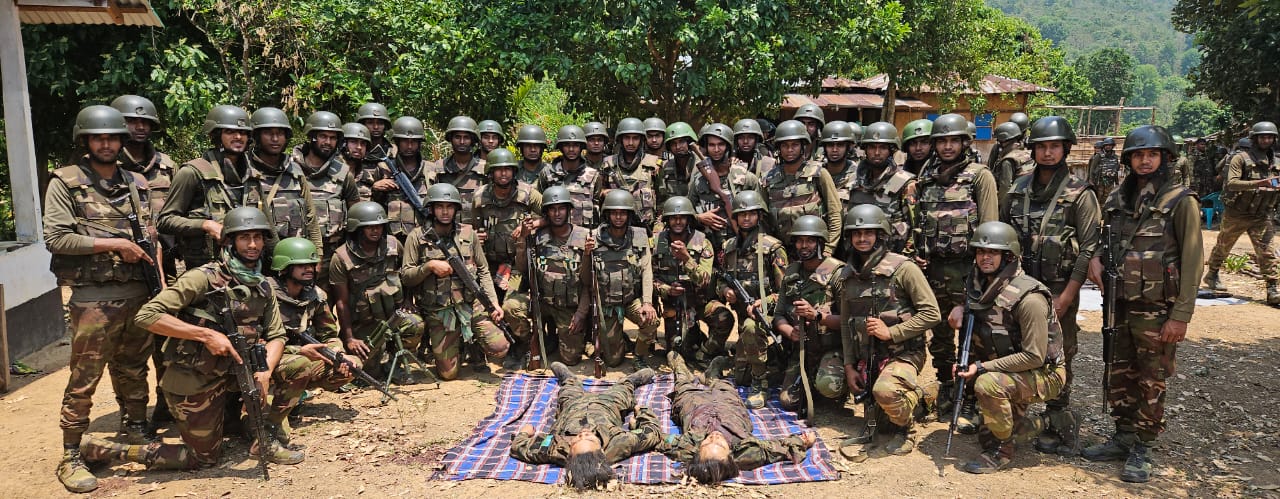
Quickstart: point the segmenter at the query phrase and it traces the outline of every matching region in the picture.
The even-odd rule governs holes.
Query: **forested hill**
[[[1068,61],[1102,48],[1117,47],[1124,49],[1137,60],[1138,64],[1149,64],[1156,67],[1161,76],[1183,75],[1198,61],[1198,54],[1191,46],[1191,38],[1172,27],[1169,14],[1177,0],[987,0],[988,4],[1014,16],[1020,17],[1038,28],[1044,38],[1052,40],[1065,51]]]

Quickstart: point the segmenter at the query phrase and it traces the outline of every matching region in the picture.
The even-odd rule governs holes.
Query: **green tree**
[[[1095,92],[1093,103],[1101,105],[1112,105],[1119,104],[1120,100],[1130,95],[1134,86],[1134,71],[1135,61],[1133,57],[1119,48],[1102,48],[1083,57],[1076,62],[1077,70],[1087,78]]]
[[[1230,125],[1230,114],[1213,101],[1203,97],[1197,97],[1178,103],[1174,111],[1171,127],[1171,132],[1189,136],[1204,136],[1224,130]]]
[[[1173,10],[1173,22],[1178,29],[1193,35],[1200,46],[1200,62],[1188,74],[1194,91],[1214,101],[1227,104],[1243,122],[1264,119],[1276,120],[1280,115],[1280,66],[1274,63],[1275,54],[1280,53],[1280,37],[1276,36],[1276,26],[1280,26],[1280,9],[1274,8],[1274,2],[1250,0],[1180,0]]]

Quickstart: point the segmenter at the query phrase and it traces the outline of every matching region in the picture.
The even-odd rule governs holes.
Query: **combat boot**
[[[976,401],[971,399],[966,399],[962,404],[959,417],[957,420],[957,431],[963,434],[976,434],[979,428],[982,424],[982,418],[980,413],[976,407]]]
[[[1034,444],[1034,448],[1039,452],[1071,456],[1078,454],[1078,440],[1080,425],[1079,416],[1073,411],[1068,409],[1050,408],[1042,416],[1048,422],[1048,428],[1041,432]]]
[[[693,379],[694,377],[693,373],[689,369],[683,358],[676,351],[669,351],[667,355],[667,363],[671,368],[677,382],[684,379]]]
[[[760,409],[765,407],[767,398],[768,388],[767,379],[763,376],[753,380],[748,390],[746,405],[749,409]]]
[[[153,432],[149,431],[146,422],[133,422],[122,419],[119,429],[117,433],[117,437],[126,443],[136,445],[142,445],[153,441],[155,437]]]
[[[961,469],[966,472],[977,474],[984,474],[993,473],[1008,466],[1012,461],[1014,453],[1014,443],[1010,440],[997,441],[989,445],[979,456],[976,460],[966,463]]]
[[[892,455],[906,455],[912,452],[915,446],[915,440],[912,434],[910,426],[900,426],[889,424],[889,427],[893,430],[893,435],[884,447],[885,452]]]
[[[1280,306],[1280,281],[1272,279],[1267,281],[1266,294],[1266,301],[1268,305],[1275,306]]]
[[[914,412],[916,422],[927,423],[935,421],[936,414],[939,398],[939,392],[940,384],[936,381],[932,381],[917,389],[920,395],[919,402]]]
[[[82,442],[79,448],[80,456],[88,464],[108,464],[114,461],[120,461],[140,463],[146,465],[152,464],[147,459],[147,453],[148,449],[158,448],[159,442],[146,445],[129,445],[98,438],[88,437]]]
[[[1210,290],[1224,292],[1228,290],[1222,283],[1220,277],[1220,269],[1209,268],[1207,271],[1203,280],[1204,283]]]
[[[529,355],[527,344],[517,342],[512,344],[502,362],[502,367],[504,371],[512,372],[520,370],[528,365]]]
[[[1145,483],[1149,481],[1152,473],[1153,463],[1150,454],[1150,449],[1144,442],[1137,442],[1130,448],[1128,456],[1121,475],[1122,481],[1133,483]]]
[[[550,368],[561,384],[562,384],[574,377],[574,373],[564,364],[558,361],[551,364]]]
[[[635,387],[637,387],[651,383],[655,376],[655,371],[650,368],[646,368],[637,371],[627,376],[625,379],[630,382]]]
[[[95,490],[98,486],[97,479],[89,470],[81,456],[79,448],[74,446],[70,447],[64,445],[64,450],[62,458],[56,469],[56,476],[68,491],[76,493],[86,493]]]
[[[730,358],[726,356],[718,356],[711,360],[704,374],[707,383],[711,383],[712,381],[721,379],[724,374],[725,369],[729,367],[731,362]]]
[[[468,360],[471,365],[473,372],[480,374],[488,374],[493,372],[489,365],[487,357],[482,345],[477,341],[473,341],[468,347],[469,356]]]
[[[1137,437],[1135,433],[1118,431],[1105,442],[1088,447],[1081,451],[1081,456],[1090,461],[1113,461],[1125,459],[1130,455],[1130,450],[1137,442]]]
[[[277,464],[290,465],[298,464],[304,461],[305,455],[302,451],[291,449],[283,445],[274,438],[271,438],[267,447],[267,457],[269,462]],[[250,457],[257,459],[260,451],[260,443],[255,441],[250,449]]]
[[[954,408],[954,403],[955,389],[954,380],[944,380],[939,383],[939,397],[936,405],[937,411],[937,416],[939,420],[950,421]]]

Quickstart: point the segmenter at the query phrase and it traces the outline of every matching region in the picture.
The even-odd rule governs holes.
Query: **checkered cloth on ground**
[[[509,456],[512,436],[525,424],[533,425],[540,433],[549,430],[555,415],[555,400],[559,385],[554,377],[523,374],[506,374],[497,393],[495,412],[479,422],[469,438],[443,455],[440,469],[431,478],[437,480],[462,480],[480,478],[503,480],[519,480],[550,484],[561,481],[562,468],[551,465],[530,465]],[[775,484],[838,479],[838,472],[830,465],[831,455],[820,438],[802,463],[777,463],[744,472],[734,481],[744,484]],[[635,456],[615,465],[615,471],[623,482],[645,484],[678,483],[683,475],[677,464],[658,452]],[[760,438],[780,438],[808,429],[798,422],[794,413],[779,409],[775,395],[764,409],[752,410],[753,433]],[[654,382],[636,389],[637,404],[652,409],[660,418],[665,434],[678,434],[679,430],[671,421],[671,405],[667,395],[673,390],[674,380],[668,373],[655,378]],[[602,391],[613,383],[588,378],[584,384],[588,392]]]

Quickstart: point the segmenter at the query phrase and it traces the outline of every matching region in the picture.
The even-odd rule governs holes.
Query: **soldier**
[[[1062,334],[1060,338],[1066,377],[1059,395],[1046,401],[1045,418],[1055,423],[1036,440],[1035,448],[1043,452],[1075,455],[1078,443],[1073,439],[1077,417],[1069,408],[1073,371],[1071,366],[1078,349],[1077,337],[1080,328],[1076,321],[1079,304],[1079,290],[1087,277],[1089,261],[1097,247],[1100,235],[1101,209],[1091,186],[1084,180],[1071,173],[1065,162],[1076,137],[1069,123],[1062,117],[1050,116],[1037,120],[1031,128],[1029,141],[1035,164],[1031,174],[1017,178],[1008,195],[1008,203],[1000,218],[1015,228],[1023,252],[1019,259],[1026,274],[1047,286],[1052,295],[1053,307]]]
[[[561,386],[556,399],[556,418],[547,434],[538,434],[532,425],[524,424],[512,438],[510,456],[530,464],[553,464],[563,467],[570,486],[577,490],[602,488],[614,477],[611,466],[634,455],[646,453],[661,443],[664,437],[660,421],[650,409],[636,406],[635,389],[653,381],[654,373],[650,368],[633,373],[603,392],[588,393],[583,387],[582,378],[573,374],[564,364],[557,362],[550,366]],[[634,409],[635,417],[630,430],[624,426],[624,413]]]
[[[125,118],[129,131],[128,137],[121,152],[120,166],[127,170],[141,174],[146,178],[150,213],[156,215],[160,213],[168,193],[174,171],[177,166],[171,157],[157,149],[151,139],[152,135],[160,129],[161,123],[155,106],[149,99],[135,95],[123,95],[113,100],[111,106],[120,112]],[[176,266],[177,258],[176,241],[174,237],[166,234],[158,237],[163,249],[163,266],[165,280],[171,280],[177,277]]]
[[[721,378],[724,366],[728,365],[728,357],[717,357],[704,374],[704,379],[696,378],[675,351],[667,355],[674,371],[676,389],[671,393],[673,421],[677,421],[681,432],[663,441],[656,449],[672,459],[682,463],[686,474],[704,485],[711,485],[737,477],[741,470],[749,470],[780,461],[803,462],[807,451],[817,440],[817,434],[812,430],[782,438],[765,440],[753,436],[753,424],[749,413],[733,384]]]
[[[802,124],[793,120],[779,124],[774,141],[779,150],[779,163],[762,180],[762,186],[769,198],[769,208],[772,221],[776,224],[776,233],[782,235],[783,241],[788,243],[791,224],[802,215],[817,215],[826,221],[828,228],[826,242],[826,252],[832,252],[838,240],[841,227],[841,201],[831,176],[820,161],[806,161],[803,151],[809,138]]]
[[[999,205],[1003,210],[1007,205],[1009,191],[1015,180],[1028,173],[1035,167],[1031,152],[1026,149],[1023,144],[1025,137],[1021,128],[1015,122],[1006,122],[999,125],[993,130],[997,143],[997,150],[992,151],[990,168],[995,179],[997,188]]]
[[[855,174],[857,163],[853,159],[852,150],[855,140],[853,128],[850,123],[843,121],[833,121],[824,126],[821,135],[821,142],[824,152],[825,159],[823,166],[831,177],[842,206],[842,213],[852,206],[849,202],[849,193]]]
[[[558,131],[556,147],[563,154],[548,168],[544,169],[538,180],[537,189],[544,192],[554,186],[564,187],[569,193],[572,202],[569,223],[586,228],[593,228],[601,222],[595,204],[595,194],[601,188],[602,182],[599,170],[594,167],[581,155],[584,146],[590,147],[592,139],[586,138],[584,131],[575,125],[565,125]]]
[[[657,184],[656,189],[658,202],[664,204],[669,199],[676,196],[687,197],[689,193],[689,184],[696,162],[692,149],[692,145],[697,139],[691,126],[684,122],[677,122],[670,125],[665,132],[666,140],[667,158],[663,163],[657,177]]]
[[[644,119],[645,135],[645,153],[659,158],[660,162],[664,162],[671,159],[671,154],[665,149],[667,124],[661,118],[655,117]]]
[[[726,240],[734,236],[734,229],[729,219],[734,206],[726,206],[725,196],[731,200],[741,192],[748,191],[759,191],[761,187],[759,178],[748,170],[747,165],[730,153],[729,149],[732,145],[730,129],[722,124],[712,124],[700,137],[700,143],[706,156],[695,165],[696,170],[688,186],[689,196],[697,211],[695,218],[699,226],[710,238],[715,248],[721,248]],[[713,190],[706,171],[715,171],[723,196]]]
[[[815,104],[805,104],[798,108],[792,119],[802,123],[809,140],[803,144],[803,149],[801,156],[805,161],[819,159],[820,148],[814,147],[817,143],[821,130],[825,127],[826,121],[824,114],[820,107]],[[779,136],[784,135],[780,129],[774,132],[774,144],[779,148],[777,152],[781,153],[781,147],[777,145]],[[783,128],[781,123],[778,128]]]
[[[1001,139],[1000,126],[1004,126],[1004,122],[993,130],[996,141],[987,159],[986,166],[993,171],[997,178],[998,184],[1001,180],[1000,173],[997,171],[996,164],[1007,154],[1010,149]],[[1006,127],[1003,136],[1015,135],[1020,139],[1024,138],[1025,134],[1031,123],[1028,115],[1021,112],[1012,113],[1007,123],[1011,124],[1011,127]],[[1011,185],[1011,181],[1003,186]],[[1005,188],[1000,191],[1005,193]]]
[[[245,205],[256,207],[265,213],[276,230],[268,241],[266,251],[271,251],[277,241],[290,237],[306,237],[319,247],[323,245],[323,234],[311,191],[311,184],[306,181],[305,173],[300,166],[291,162],[284,152],[292,134],[291,126],[285,113],[277,108],[267,107],[255,110],[250,120],[253,140],[251,149],[247,154],[252,172],[246,178],[246,186],[254,186],[246,190]],[[336,115],[332,121],[336,126]]]
[[[250,117],[246,111],[236,106],[219,105],[209,110],[203,126],[203,131],[213,145],[198,158],[186,162],[175,172],[169,193],[157,218],[157,225],[159,232],[175,236],[186,269],[193,269],[211,261],[218,257],[222,217],[229,211],[244,204],[250,187],[245,186],[246,177],[252,173],[245,154],[251,129],[249,125]]]
[[[605,124],[598,122],[589,122],[582,126],[585,134],[586,144],[583,157],[587,165],[597,170],[602,169],[604,160],[608,153],[607,149],[609,140],[609,136]]]
[[[917,179],[914,174],[895,164],[894,156],[898,148],[898,136],[896,128],[887,121],[870,124],[863,135],[862,144],[867,156],[858,166],[848,185],[849,191],[847,204],[854,206],[861,204],[873,204],[880,208],[889,219],[890,231],[884,243],[890,252],[910,255],[915,252],[909,249],[912,235],[912,208],[916,195]]]
[[[693,228],[693,217],[695,213],[692,202],[683,196],[673,196],[663,204],[662,229],[653,238],[653,267],[654,289],[658,297],[665,330],[665,347],[670,351],[677,343],[683,351],[692,354],[701,344],[704,338],[696,321],[704,317],[723,310],[724,318],[731,323],[732,319],[727,308],[709,312],[705,311],[714,260],[714,251],[706,234]],[[677,330],[677,323],[685,330]]]
[[[1194,146],[1189,154],[1193,167],[1192,189],[1197,193],[1199,198],[1221,189],[1214,183],[1216,161],[1208,147],[1208,142],[1203,136],[1194,141]]]
[[[902,144],[907,156],[903,166],[905,170],[915,175],[919,175],[926,167],[928,162],[934,158],[933,144],[931,138],[933,122],[927,119],[921,119],[909,122],[902,132]]]
[[[431,224],[420,226],[409,236],[404,256],[403,285],[408,289],[416,288],[415,302],[428,327],[438,378],[450,381],[458,376],[461,345],[477,341],[487,355],[502,360],[510,346],[494,322],[503,320],[503,310],[497,309],[486,313],[477,296],[463,285],[461,279],[446,260],[451,256],[460,257],[469,273],[493,304],[499,303],[484,253],[471,225],[456,221],[464,203],[457,189],[447,182],[430,186],[425,202],[432,216]]]
[[[742,119],[735,123],[733,129],[735,157],[745,163],[749,171],[761,178],[777,163],[769,150],[765,145],[765,136],[760,124],[756,120],[748,119]]]
[[[625,118],[618,123],[615,136],[619,152],[606,158],[600,171],[602,183],[598,196],[602,201],[610,190],[619,189],[630,193],[636,201],[636,223],[650,232],[657,217],[657,196],[655,190],[656,181],[654,177],[661,164],[660,158],[640,150],[645,140],[645,125],[637,118]]]
[[[266,371],[253,374],[261,394],[268,394],[272,373],[278,365],[285,347],[286,334],[275,298],[261,272],[263,248],[274,229],[261,211],[253,207],[238,207],[226,213],[221,240],[220,260],[187,271],[173,284],[143,306],[134,319],[135,323],[157,335],[169,337],[165,345],[166,373],[159,382],[174,414],[182,440],[182,444],[154,443],[143,445],[122,445],[94,438],[87,439],[81,446],[81,454],[89,462],[130,461],[143,464],[149,469],[197,469],[215,466],[221,454],[226,407],[237,382],[231,366],[250,361],[241,357],[222,328],[227,314],[250,345],[265,343]],[[298,464],[306,458],[303,452],[289,449],[272,438],[265,450],[270,461],[279,464]],[[255,441],[250,448],[250,455],[257,457],[263,444]],[[269,432],[274,433],[272,426],[281,424],[282,418],[266,421]],[[248,296],[232,300],[231,295],[241,292]]]
[[[312,196],[312,201],[323,240],[321,258],[331,256],[345,241],[345,221],[348,208],[361,200],[353,172],[338,156],[337,147],[344,139],[337,115],[324,111],[317,111],[308,117],[303,131],[307,142],[294,148],[290,161],[304,173]],[[329,292],[328,265],[319,267],[316,281],[320,287]]]
[[[433,179],[431,165],[420,153],[424,137],[424,127],[421,121],[411,116],[403,116],[396,119],[392,126],[392,132],[397,156],[379,162],[377,178],[373,186],[374,191],[373,200],[386,207],[390,220],[389,233],[403,244],[409,233],[425,222],[406,199],[394,178],[395,172],[403,172],[420,197],[424,196]]]
[[[1107,137],[1100,141],[1100,147],[1091,157],[1088,164],[1090,183],[1098,190],[1099,197],[1103,199],[1108,197],[1111,190],[1123,181],[1124,173],[1114,152],[1115,142],[1113,138]]]
[[[998,220],[999,212],[995,180],[985,166],[971,162],[966,155],[971,138],[967,130],[967,121],[959,114],[945,114],[934,120],[930,137],[937,157],[921,175],[918,186],[917,223],[920,241],[915,246],[917,261],[927,263],[924,269],[941,310],[948,310],[964,301],[964,279],[973,267],[973,255],[968,246],[974,230],[981,222]],[[929,349],[944,393],[951,391],[953,381],[950,368],[955,363],[956,347],[954,329],[944,322],[934,327]],[[940,418],[950,413],[952,407],[949,399],[945,398],[939,402]],[[974,416],[971,412],[961,416],[968,419]]]
[[[886,244],[892,232],[889,217],[874,204],[861,204],[852,208],[845,219],[845,236],[852,251],[848,262],[829,282],[831,297],[837,301],[838,315],[824,317],[824,324],[840,327],[841,376],[851,392],[866,396],[869,390],[874,403],[888,418],[894,435],[884,449],[890,454],[903,455],[912,451],[915,442],[910,432],[917,407],[927,415],[938,396],[938,383],[923,384],[917,379],[925,363],[925,333],[942,318],[928,283],[919,267],[908,257],[891,251]],[[871,442],[865,437],[848,443]],[[874,369],[877,379],[868,379]],[[864,418],[873,417],[864,411]]]
[[[398,240],[388,234],[389,221],[381,205],[367,201],[355,204],[348,210],[346,224],[347,242],[335,251],[330,261],[330,283],[334,292],[334,308],[339,327],[339,336],[346,351],[359,357],[367,366],[372,377],[378,375],[389,334],[400,334],[405,350],[416,352],[426,329],[421,317],[409,310],[409,302],[405,300],[400,273],[403,250]],[[409,382],[408,376],[401,376],[400,382]]]
[[[373,196],[373,185],[377,179],[377,162],[366,161],[368,150],[372,143],[372,137],[367,127],[358,123],[343,123],[342,130],[343,139],[339,150],[347,170],[352,173],[357,188],[359,201],[371,201]]]
[[[740,282],[745,290],[756,295],[755,303],[745,303],[726,282],[719,283],[716,296],[725,302],[711,302],[707,310],[714,310],[726,304],[733,308],[739,322],[735,358],[740,369],[746,370],[750,385],[747,401],[748,408],[756,409],[764,407],[768,389],[767,376],[768,347],[773,340],[763,329],[770,324],[758,324],[750,312],[754,309],[760,309],[764,317],[764,305],[776,301],[771,298],[780,288],[789,261],[783,243],[761,229],[759,222],[768,212],[762,196],[757,191],[742,191],[735,196],[733,214],[737,234],[724,242],[722,269]],[[720,356],[733,325],[717,318],[708,322],[710,337],[699,352],[702,359]]]
[[[948,323],[958,329],[966,319],[965,314],[972,314],[972,343],[969,366],[953,366],[954,375],[972,382],[983,422],[977,436],[983,451],[978,458],[963,465],[962,470],[975,474],[992,473],[1004,468],[1012,461],[1015,449],[1015,433],[1021,438],[1045,426],[1044,417],[1029,420],[1025,415],[1029,404],[1047,401],[1057,396],[1066,379],[1060,331],[1048,288],[1023,272],[1019,261],[1021,253],[1016,230],[1001,221],[985,222],[978,227],[970,244],[975,250],[974,272],[967,278],[965,306],[957,305],[949,311]],[[1068,430],[1062,441],[1075,441],[1079,427],[1077,423]]]
[[[864,138],[864,129],[858,122],[850,122],[849,124],[853,132],[854,141],[849,146],[848,158],[852,160],[856,164],[860,163],[865,157],[865,153],[860,146]],[[895,134],[896,136],[896,127]]]
[[[501,147],[505,144],[506,138],[505,134],[500,124],[493,120],[483,120],[476,125],[480,136],[480,150],[483,157],[487,157],[491,152]]]
[[[619,189],[606,194],[601,210],[607,222],[593,230],[590,237],[594,247],[594,253],[590,253],[595,289],[599,294],[600,315],[604,322],[600,326],[600,345],[603,350],[602,358],[609,367],[617,367],[625,356],[626,340],[623,331],[623,318],[639,326],[634,352],[636,365],[641,368],[661,359],[651,359],[658,323],[657,313],[653,305],[653,271],[649,238],[644,229],[632,226],[636,214],[634,198],[626,191]]]
[[[1172,136],[1176,146],[1175,158],[1172,172],[1174,181],[1183,185],[1183,186],[1190,187],[1192,179],[1192,167],[1191,162],[1187,154],[1185,154],[1185,141],[1183,137],[1176,134]]]
[[[367,160],[374,163],[397,157],[397,151],[396,144],[386,138],[386,130],[393,125],[388,110],[380,103],[366,103],[358,107],[356,121],[364,126],[369,130],[371,138],[371,144],[366,154]]]
[[[72,332],[71,374],[64,390],[60,424],[63,436],[63,454],[55,474],[70,492],[88,492],[97,488],[97,481],[81,459],[79,448],[83,434],[88,430],[93,395],[104,369],[108,367],[121,415],[118,435],[132,443],[142,443],[147,437],[148,367],[146,362],[152,351],[152,337],[143,329],[135,325],[134,315],[150,296],[143,265],[155,266],[157,256],[146,253],[132,239],[134,225],[151,234],[152,224],[145,176],[117,167],[118,158],[130,132],[124,116],[112,107],[96,105],[84,108],[77,115],[73,136],[78,146],[87,152],[76,164],[54,170],[45,198],[44,239],[52,255],[50,267],[60,286],[69,286],[72,294],[67,304]]]
[[[785,270],[772,327],[794,345],[789,349],[793,354],[787,361],[787,368],[779,398],[782,407],[789,410],[800,410],[806,406],[804,383],[799,377],[803,373],[809,377],[808,383],[821,397],[841,403],[846,393],[840,353],[840,335],[832,334],[836,329],[823,326],[824,317],[831,314],[834,300],[829,293],[829,283],[845,267],[842,261],[824,254],[826,227],[822,219],[811,214],[798,218],[791,230],[792,248],[796,258]],[[815,415],[806,414],[810,419]]]
[[[1250,135],[1251,147],[1232,155],[1224,174],[1223,188],[1225,209],[1217,242],[1209,258],[1205,284],[1215,291],[1226,291],[1226,287],[1220,282],[1219,272],[1229,252],[1242,233],[1247,233],[1254,250],[1259,269],[1266,282],[1267,305],[1280,306],[1280,276],[1277,266],[1275,249],[1272,244],[1275,227],[1270,219],[1280,202],[1280,166],[1276,163],[1273,149],[1278,131],[1275,123],[1262,121],[1253,125]]]
[[[476,154],[478,148],[479,136],[476,123],[472,118],[465,116],[457,116],[450,120],[444,136],[450,144],[452,154],[431,164],[432,177],[428,179],[428,183],[447,183],[453,185],[459,192],[463,204],[460,209],[458,222],[476,227],[472,210],[474,203],[474,192],[487,181],[484,171],[484,159]]]
[[[516,177],[519,182],[532,185],[536,184],[543,171],[551,166],[542,160],[547,146],[547,139],[545,131],[540,126],[528,124],[521,127],[517,134],[517,146],[522,158]],[[581,134],[577,138],[582,139]]]
[[[967,121],[966,129],[968,134],[971,139],[970,144],[966,153],[971,163],[985,164],[982,159],[982,155],[977,149],[976,144],[972,143],[972,138],[976,138],[976,124],[971,121]]]

